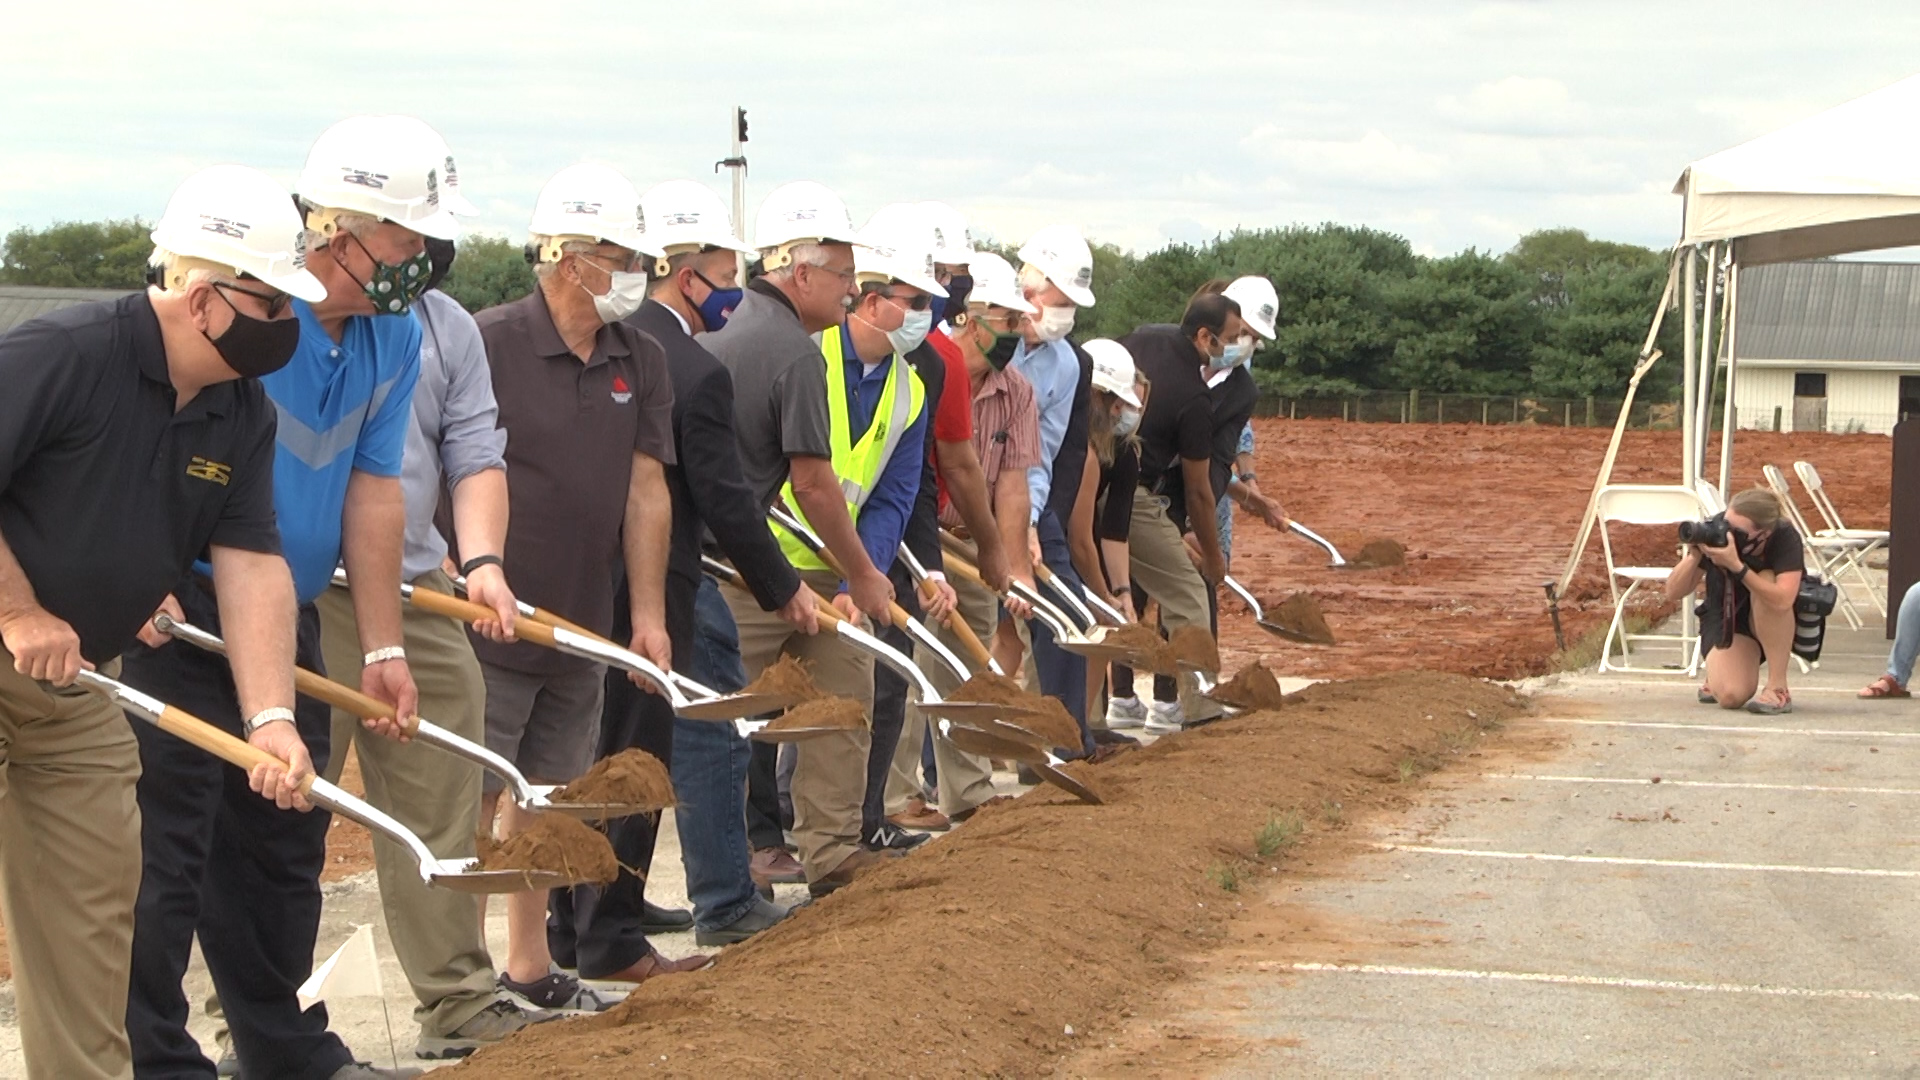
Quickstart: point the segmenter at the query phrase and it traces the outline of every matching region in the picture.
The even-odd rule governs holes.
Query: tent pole
[[[1719,282],[1719,243],[1707,246],[1699,336],[1698,356],[1700,389],[1696,396],[1696,434],[1693,447],[1695,457],[1689,464],[1687,483],[1690,487],[1705,477],[1705,464],[1711,431],[1712,397],[1717,375],[1713,338],[1715,303]]]
[[[1696,321],[1698,246],[1685,248],[1683,319],[1682,337],[1683,342],[1682,462],[1681,483],[1690,483],[1692,464],[1695,459],[1693,444],[1696,434],[1697,358],[1695,333]]]
[[[1640,382],[1663,355],[1654,347],[1667,310],[1673,301],[1680,270],[1680,252],[1677,248],[1670,260],[1668,278],[1641,352],[1641,357],[1630,379],[1612,435],[1580,525],[1575,543],[1557,585],[1554,596],[1565,596],[1589,541],[1596,518],[1600,491],[1610,482],[1611,474]]]
[[[1735,404],[1735,388],[1737,373],[1737,328],[1739,263],[1736,256],[1728,262],[1725,313],[1723,318],[1722,339],[1723,351],[1726,357],[1726,396],[1722,429],[1722,442],[1718,476],[1720,490],[1724,499],[1732,496],[1730,486],[1733,442],[1737,418]]]

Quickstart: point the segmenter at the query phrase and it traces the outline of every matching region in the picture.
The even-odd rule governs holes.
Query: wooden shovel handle
[[[395,710],[392,706],[303,668],[295,668],[296,691],[365,719],[393,718]],[[403,728],[411,735],[418,731],[418,718],[414,717],[400,723]]]
[[[971,628],[957,607],[947,613],[945,622],[948,628],[960,642],[971,661],[979,671],[990,670],[991,654]],[[930,579],[920,582],[922,595],[930,599],[937,593],[937,587]]]
[[[429,589],[414,587],[409,596],[409,602],[415,607],[471,624],[480,621],[497,619],[497,613],[491,608]],[[551,648],[556,647],[552,625],[530,620],[516,620],[516,637]]]
[[[287,764],[273,756],[191,714],[172,706],[166,706],[155,722],[161,729],[250,773],[255,766],[268,765],[287,770]],[[303,793],[311,789],[315,777],[308,776],[300,786]]]

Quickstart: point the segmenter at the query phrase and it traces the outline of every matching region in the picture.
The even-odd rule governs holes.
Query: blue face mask
[[[957,310],[964,309],[974,281],[970,275],[959,274],[952,276],[945,286],[948,293],[948,297],[933,297],[931,301],[932,321],[936,325],[943,321],[945,311],[951,306]]]
[[[720,288],[696,270],[695,274],[710,290],[708,297],[696,306],[708,333],[717,331],[725,326],[732,312],[742,300],[745,291],[741,288]]]

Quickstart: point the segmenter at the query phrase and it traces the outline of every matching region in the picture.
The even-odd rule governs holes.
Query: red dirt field
[[[1541,583],[1559,578],[1607,444],[1608,428],[1353,423],[1256,419],[1257,468],[1265,493],[1278,497],[1289,513],[1350,555],[1369,539],[1388,537],[1407,547],[1403,568],[1335,571],[1319,548],[1295,536],[1277,534],[1243,513],[1235,519],[1233,574],[1268,606],[1301,589],[1317,597],[1340,644],[1331,647],[1299,646],[1263,632],[1235,598],[1223,602],[1221,645],[1226,673],[1260,656],[1281,675],[1348,677],[1419,667],[1502,679],[1545,673],[1556,647]],[[1735,439],[1734,489],[1760,484],[1760,466],[1772,462],[1787,471],[1802,513],[1815,513],[1791,471],[1795,459],[1816,463],[1848,526],[1885,528],[1890,508],[1891,439],[1881,436],[1740,432]],[[1673,483],[1679,475],[1679,432],[1629,431],[1612,476],[1618,483]],[[1610,609],[1597,530],[1562,613],[1569,643],[1606,620]],[[1672,535],[1663,530],[1633,530],[1628,561],[1660,566],[1676,559]],[[1709,446],[1709,460],[1718,463],[1718,437]]]

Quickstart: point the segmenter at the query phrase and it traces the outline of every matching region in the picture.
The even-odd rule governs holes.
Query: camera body
[[[1729,542],[1731,535],[1730,525],[1721,514],[1701,521],[1693,522],[1681,522],[1678,526],[1678,538],[1681,543],[1713,547],[1723,546]]]

